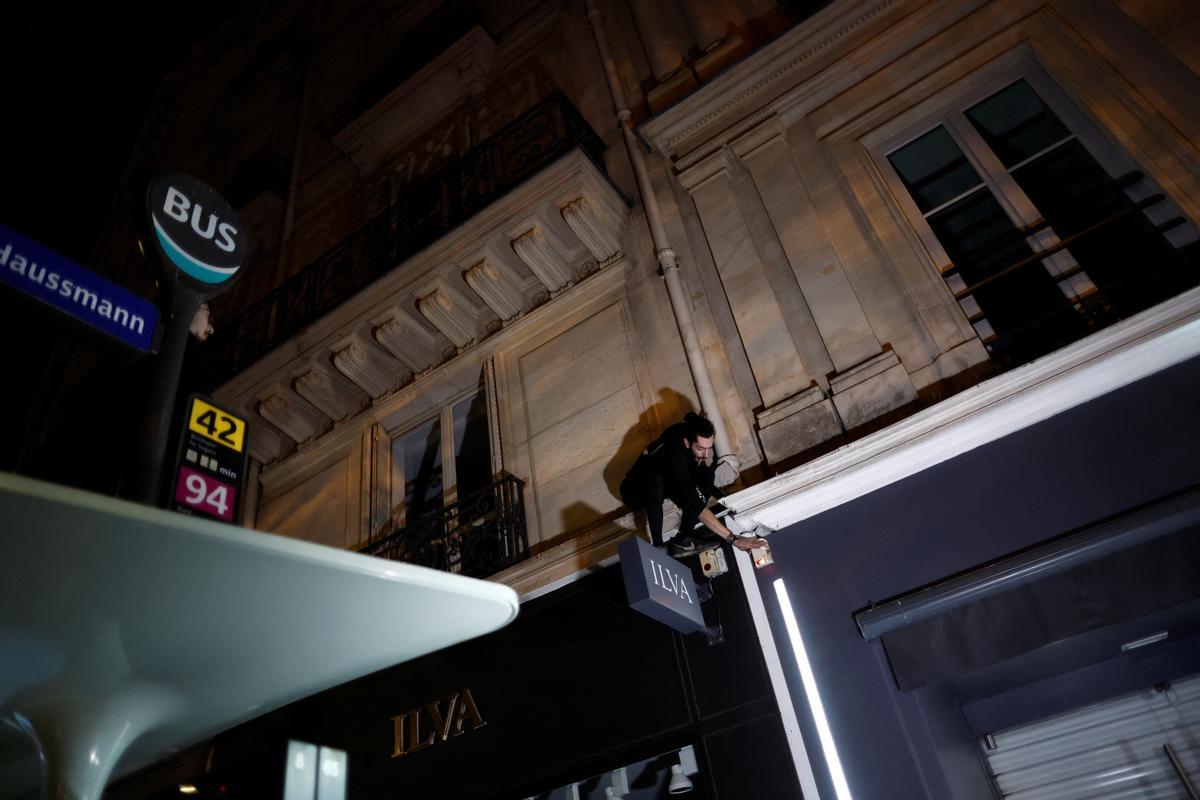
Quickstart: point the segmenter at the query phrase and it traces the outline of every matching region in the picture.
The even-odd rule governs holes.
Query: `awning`
[[[882,639],[898,684],[903,689],[913,689],[994,664],[1089,630],[1131,620],[1200,597],[1200,489],[1193,489],[1057,540],[857,612],[855,621],[867,640]]]

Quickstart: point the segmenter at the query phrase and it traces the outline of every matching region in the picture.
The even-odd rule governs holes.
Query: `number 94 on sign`
[[[190,510],[229,522],[233,520],[237,488],[188,467],[181,466],[175,492],[175,499],[178,504]]]

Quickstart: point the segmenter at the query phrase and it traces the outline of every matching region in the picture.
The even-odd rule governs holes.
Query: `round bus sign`
[[[246,235],[235,212],[225,199],[209,186],[187,175],[172,173],[159,176],[151,183],[147,197],[148,209],[157,244],[166,260],[175,267],[180,278],[194,289],[210,297],[225,288],[235,277],[245,262],[248,246]]]

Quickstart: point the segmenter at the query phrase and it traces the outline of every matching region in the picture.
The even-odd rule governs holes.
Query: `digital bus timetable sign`
[[[227,522],[234,522],[241,494],[246,461],[247,427],[245,420],[219,407],[212,401],[199,395],[192,395],[189,400],[176,468],[172,499],[174,510],[211,517]]]

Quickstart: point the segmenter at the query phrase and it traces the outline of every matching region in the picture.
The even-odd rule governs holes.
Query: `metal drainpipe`
[[[286,259],[286,246],[293,228],[295,212],[295,198],[298,188],[305,130],[309,107],[312,78],[320,32],[320,21],[323,8],[323,0],[315,0],[312,12],[313,16],[311,32],[312,40],[309,45],[309,52],[303,80],[293,153],[292,167],[285,207],[277,265],[277,270],[281,270]]]
[[[707,367],[687,296],[682,286],[676,255],[670,246],[655,193],[651,183],[642,149],[633,128],[632,115],[625,99],[602,25],[603,14],[597,9],[594,0],[586,0],[589,20],[604,66],[608,85],[627,153],[631,162],[653,241],[656,257],[662,270],[672,308],[684,347],[687,360],[699,397],[701,407],[714,426],[716,447],[720,455],[717,478],[718,485],[726,485],[737,477],[740,466],[720,411],[718,401]],[[731,473],[720,468],[725,466]]]

